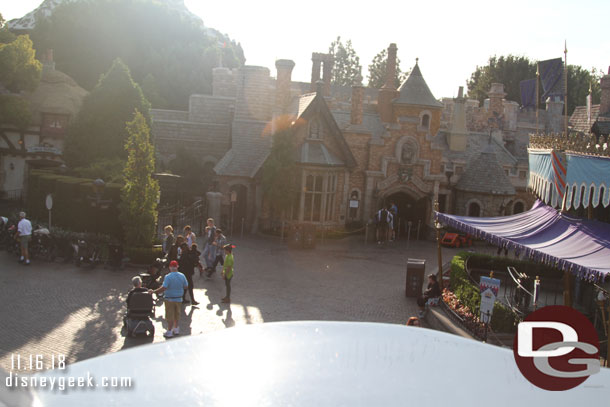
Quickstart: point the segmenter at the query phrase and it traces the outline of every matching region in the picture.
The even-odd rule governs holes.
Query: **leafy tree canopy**
[[[1,13],[0,16],[0,43],[7,43],[11,42],[15,40],[16,36],[9,31],[5,24],[5,21]]]
[[[157,201],[159,196],[159,186],[153,175],[155,168],[154,147],[151,141],[149,127],[143,114],[136,110],[132,121],[127,123],[126,131],[129,135],[124,146],[128,156],[124,169],[124,185],[121,192],[120,218],[123,225],[127,244],[133,247],[147,247],[152,244],[155,230]]]
[[[10,42],[6,43],[0,43],[0,82],[4,87],[13,92],[17,92],[23,90],[34,90],[38,84],[41,75],[42,65],[35,57],[35,52],[32,46],[32,42],[27,35],[20,35]]]
[[[241,46],[228,38],[185,18],[165,5],[151,0],[97,0],[93,1],[66,2],[55,8],[50,18],[39,21],[32,34],[36,49],[42,51],[50,48],[54,49],[57,68],[69,75],[86,89],[92,89],[100,76],[116,57],[120,57],[130,68],[134,79],[142,84],[149,74],[154,78],[159,98],[151,97],[153,106],[181,109],[187,107],[189,96],[194,93],[211,93],[212,68],[221,64],[230,68],[241,66],[245,60]]]
[[[491,83],[504,83],[504,90],[507,94],[506,99],[521,102],[519,83],[523,80],[536,78],[536,62],[522,56],[507,55],[509,56],[493,56],[489,58],[488,65],[484,66],[477,66],[467,83],[468,89],[468,97],[482,101],[488,97],[487,94],[491,87]],[[575,65],[568,65],[568,114],[572,113],[575,107],[586,104],[586,96],[589,92],[589,87],[591,84],[593,103],[599,103],[601,92],[599,84],[599,75]],[[544,101],[540,100],[540,106],[544,106]],[[539,92],[542,98],[542,86]]]
[[[21,129],[27,128],[31,120],[31,112],[29,108],[29,103],[24,99],[15,95],[0,95],[0,123],[11,124]]]
[[[82,108],[69,128],[64,151],[64,157],[68,165],[72,168],[90,166],[97,161],[120,158],[124,160],[127,156],[124,146],[128,135],[124,124],[133,119],[134,109],[140,111],[146,121],[150,123],[149,113],[150,105],[144,97],[141,89],[132,79],[129,69],[121,60],[116,59],[106,74],[102,76],[98,84],[83,102]]]
[[[385,83],[387,60],[387,49],[384,49],[377,54],[373,59],[371,63],[368,67],[369,77],[368,87],[378,89],[382,87]],[[408,75],[408,72],[403,73],[400,68],[400,60],[397,56],[396,61],[396,70],[395,87],[399,88],[401,84],[405,81]]]
[[[347,40],[345,44],[341,41],[341,37],[339,35],[336,40],[332,42],[329,48],[329,52],[334,58],[333,76],[332,83],[345,86],[360,85],[362,84],[362,79],[360,60],[352,46],[351,40]]]

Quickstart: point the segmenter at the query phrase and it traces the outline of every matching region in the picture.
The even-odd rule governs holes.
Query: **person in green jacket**
[[[224,303],[230,303],[231,301],[230,297],[231,291],[231,280],[233,276],[234,272],[234,258],[232,252],[233,247],[231,244],[227,244],[223,246],[225,252],[225,256],[223,268],[222,273],[222,277],[225,281],[226,291],[226,295],[221,301]]]

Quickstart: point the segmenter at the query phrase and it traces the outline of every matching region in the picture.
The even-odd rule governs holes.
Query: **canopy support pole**
[[[564,271],[563,279],[564,285],[564,292],[563,294],[564,306],[571,307],[573,306],[572,302],[573,298],[573,281],[571,273],[568,271]]]

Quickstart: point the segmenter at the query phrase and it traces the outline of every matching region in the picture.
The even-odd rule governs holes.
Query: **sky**
[[[498,2],[478,0],[446,1],[380,0],[363,2],[336,0],[310,0],[306,2],[295,2],[283,0],[234,0],[230,2],[191,0],[185,0],[186,6],[195,14],[201,17],[206,25],[227,34],[243,46],[247,65],[260,65],[268,67],[275,76],[275,59],[292,59],[296,63],[292,80],[309,81],[311,77],[311,52],[328,52],[329,44],[339,35],[344,40],[350,39],[362,65],[366,84],[367,68],[374,56],[393,42],[397,44],[402,71],[408,70],[418,57],[421,71],[436,98],[457,96],[458,86],[466,86],[466,81],[477,66],[485,65],[490,55],[524,55],[535,61],[563,57],[564,41],[567,41],[568,63],[582,66],[587,69],[603,69],[607,74],[610,63],[610,32],[607,28],[607,17],[610,13],[610,0],[584,0],[578,1],[548,0]],[[7,20],[22,16],[39,5],[42,0],[0,0],[0,12]]]

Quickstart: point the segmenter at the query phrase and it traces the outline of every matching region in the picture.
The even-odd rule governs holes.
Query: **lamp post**
[[[444,283],[443,280],[442,259],[441,242],[440,231],[442,228],[442,226],[438,220],[435,220],[434,224],[436,231],[437,248],[438,254],[438,259],[439,281],[439,286],[442,293]],[[439,203],[437,199],[434,204],[434,208],[437,213],[439,210]]]

